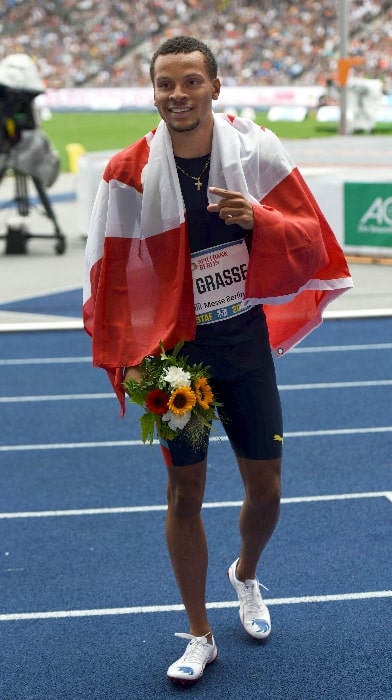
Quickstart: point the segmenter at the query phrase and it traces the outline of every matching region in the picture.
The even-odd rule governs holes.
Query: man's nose
[[[180,84],[173,86],[170,97],[174,100],[177,101],[182,100],[186,98],[186,95],[181,85]]]

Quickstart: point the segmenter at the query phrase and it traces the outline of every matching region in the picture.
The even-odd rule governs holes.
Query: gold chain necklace
[[[181,167],[176,163],[176,166],[179,171],[193,180],[196,188],[198,192],[199,192],[202,187],[202,183],[201,178],[207,169],[210,163],[210,156],[209,156],[199,176],[197,177],[194,176],[187,172]]]

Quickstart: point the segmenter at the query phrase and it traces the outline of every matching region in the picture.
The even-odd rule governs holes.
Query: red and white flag
[[[93,365],[106,369],[124,409],[123,367],[139,364],[143,358],[160,352],[160,341],[168,350],[180,340],[189,340],[195,337],[196,322],[186,216],[169,133],[163,120],[157,129],[114,156],[106,167],[95,201],[86,250],[83,310],[85,329],[92,337]],[[283,354],[321,323],[323,309],[334,299],[353,286],[350,273],[342,250],[312,194],[288,153],[274,134],[246,119],[215,114],[209,178],[209,185],[243,193],[254,206],[254,225],[246,283],[244,305],[264,305],[272,349],[278,354]]]

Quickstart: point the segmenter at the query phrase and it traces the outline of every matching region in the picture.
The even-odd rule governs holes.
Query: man
[[[212,103],[221,94],[216,61],[208,46],[194,38],[181,36],[165,41],[151,59],[151,76],[156,107],[162,119],[157,129],[112,158],[107,167],[96,199],[87,248],[84,314],[86,330],[93,336],[93,364],[107,370],[124,410],[124,379],[141,380],[140,363],[146,356],[160,353],[159,341],[169,350],[181,339],[190,362],[204,362],[210,366],[215,397],[221,403],[220,416],[235,455],[246,492],[239,520],[242,547],[238,557],[229,568],[228,577],[239,598],[241,623],[248,634],[261,641],[271,633],[270,615],[260,593],[256,570],[263,550],[273,532],[279,515],[281,459],[283,436],[281,411],[270,346],[280,355],[320,323],[324,306],[352,285],[343,254],[303,179],[275,135],[250,121],[213,114]],[[218,654],[205,606],[207,545],[200,513],[204,494],[208,440],[196,448],[182,438],[161,443],[168,471],[167,543],[176,579],[189,621],[186,652],[168,668],[168,678],[180,683],[196,682]]]

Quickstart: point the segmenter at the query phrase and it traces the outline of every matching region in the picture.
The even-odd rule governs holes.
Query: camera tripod
[[[8,224],[6,234],[0,236],[6,239],[5,254],[25,254],[27,251],[27,243],[30,238],[39,238],[44,239],[51,238],[55,238],[55,252],[60,255],[64,253],[66,248],[66,242],[65,237],[61,230],[49,199],[39,179],[31,175],[23,174],[13,169],[15,188],[14,200],[17,212],[19,216],[24,218],[29,215],[31,208],[28,191],[28,178],[31,178],[47,217],[52,221],[54,228],[54,234],[43,234],[30,233],[21,218],[15,223]],[[7,165],[0,170],[0,185],[9,168]]]
[[[65,237],[61,231],[46,191],[58,176],[60,161],[56,152],[51,146],[49,140],[40,128],[33,100],[44,91],[33,63],[29,57],[23,54],[17,54],[0,62],[0,185],[6,174],[14,175],[14,201],[18,215],[7,226],[7,233],[0,237],[6,239],[6,254],[23,254],[27,252],[27,241],[32,238],[56,238],[55,253],[62,254],[65,250]],[[29,232],[25,219],[29,215],[31,207],[28,192],[28,179],[32,180],[46,214],[53,224],[54,234],[34,234]]]

